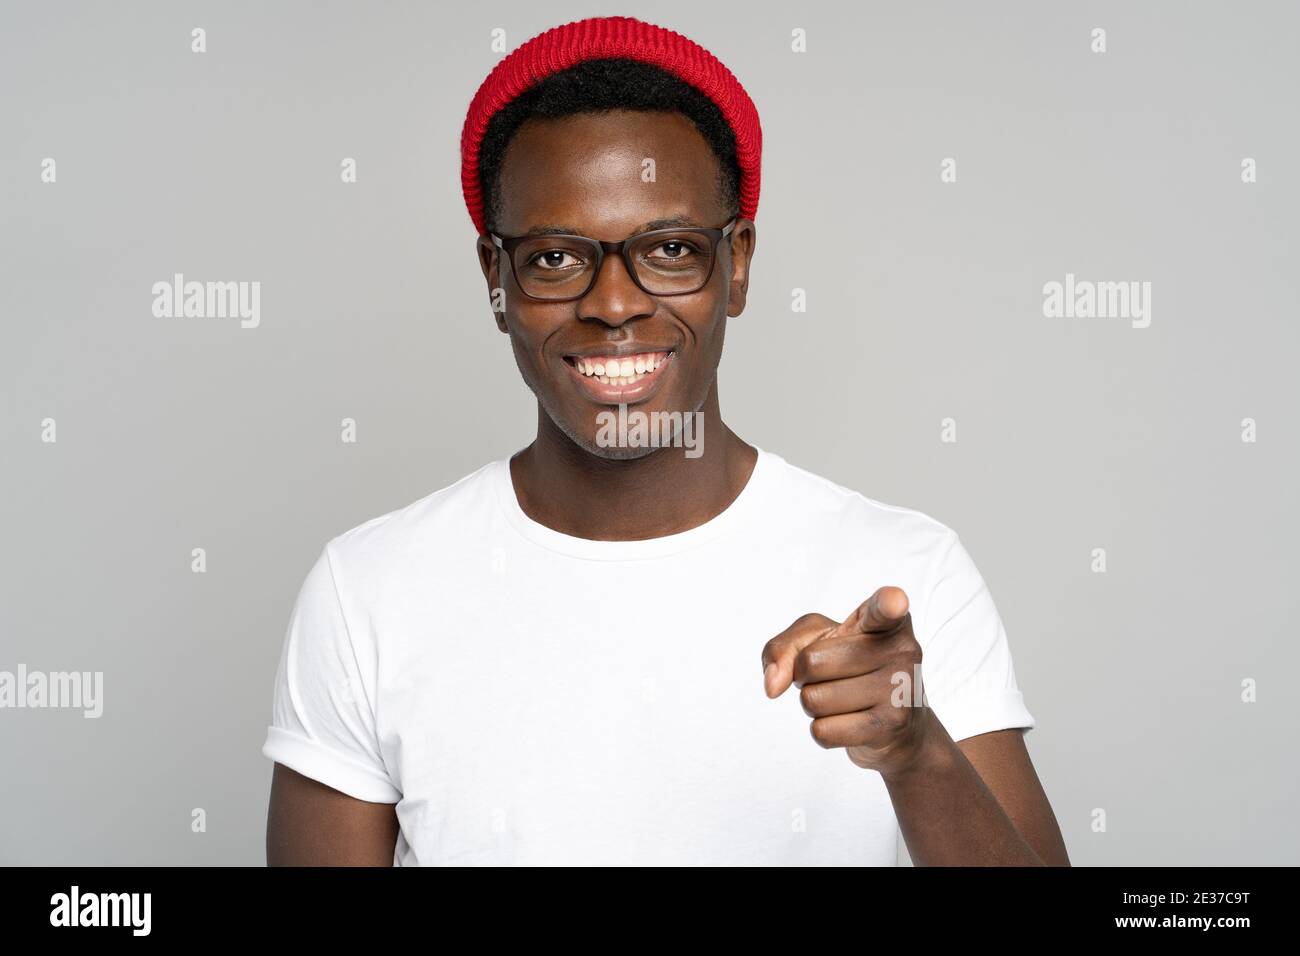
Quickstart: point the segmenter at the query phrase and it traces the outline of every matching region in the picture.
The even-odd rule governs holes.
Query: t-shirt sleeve
[[[926,700],[954,741],[998,730],[1013,728],[1031,729],[1036,725],[1018,688],[1006,632],[987,585],[956,533],[949,530],[940,546],[938,556],[929,576],[924,625],[916,636],[922,647],[921,674]]]
[[[377,659],[372,642],[349,631],[328,544],[304,581],[294,607],[283,645],[273,693],[272,716],[262,753],[270,759],[355,798],[375,803],[396,803],[402,796],[386,767],[379,747],[373,703],[376,685]]]

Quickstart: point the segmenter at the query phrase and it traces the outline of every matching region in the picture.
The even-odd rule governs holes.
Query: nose
[[[617,327],[630,320],[653,314],[656,307],[655,300],[636,285],[621,255],[606,254],[590,290],[578,303],[578,317],[602,322],[612,327]]]

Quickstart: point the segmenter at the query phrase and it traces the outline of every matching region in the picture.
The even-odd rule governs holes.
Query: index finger
[[[857,633],[881,636],[895,632],[909,617],[910,602],[904,590],[895,586],[884,586],[879,588],[835,629],[835,637]]]

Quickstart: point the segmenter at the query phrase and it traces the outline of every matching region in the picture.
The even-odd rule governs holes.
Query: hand
[[[765,645],[762,654],[767,696],[777,698],[792,684],[801,688],[801,706],[813,719],[810,733],[824,748],[845,747],[848,757],[859,767],[876,770],[887,776],[903,772],[920,753],[934,719],[919,685],[922,650],[914,635],[907,596],[901,588],[888,586],[879,589],[841,624],[821,614],[806,614]]]

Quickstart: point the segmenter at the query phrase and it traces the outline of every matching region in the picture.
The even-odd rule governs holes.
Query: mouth
[[[629,404],[646,400],[656,391],[675,355],[675,350],[660,350],[626,354],[586,355],[565,355],[564,360],[580,389],[591,399],[601,404]]]

